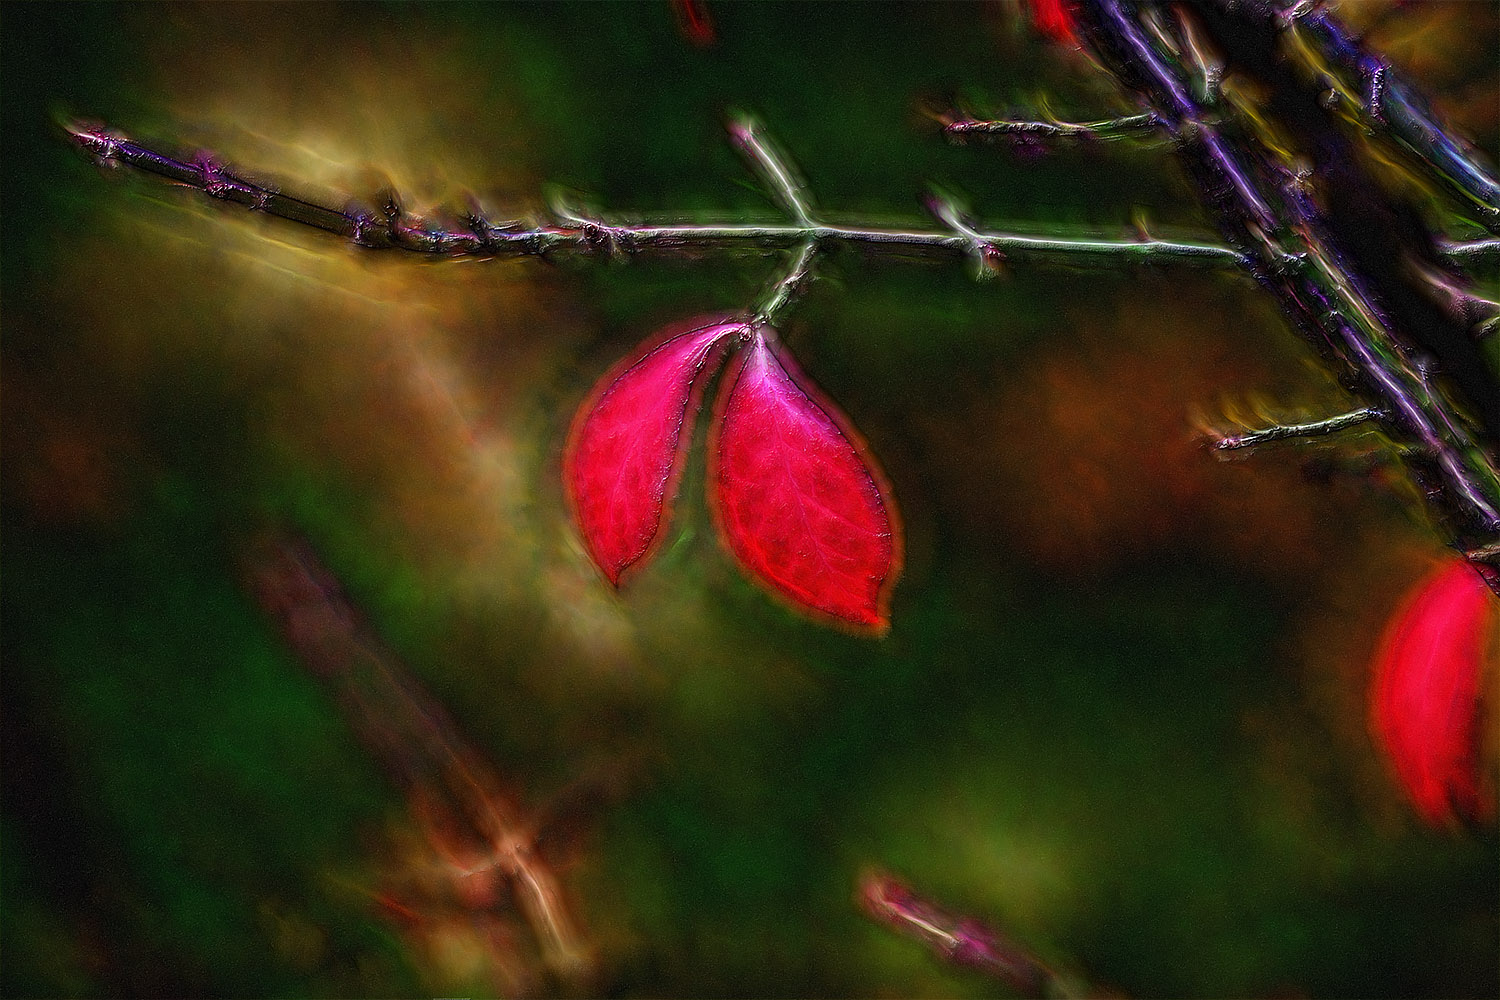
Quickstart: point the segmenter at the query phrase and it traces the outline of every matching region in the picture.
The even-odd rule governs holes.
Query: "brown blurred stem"
[[[975,919],[954,915],[884,872],[874,871],[861,877],[858,893],[859,904],[868,916],[901,935],[924,944],[945,961],[981,972],[1025,998],[1081,996],[1080,984],[1060,976],[1029,951],[1004,934]]]
[[[269,534],[246,556],[246,573],[257,601],[277,626],[295,657],[332,689],[356,735],[408,797],[419,820],[439,839],[465,841],[464,855],[481,858],[478,867],[454,872],[462,878],[492,868],[508,881],[548,966],[566,982],[585,983],[593,968],[589,952],[557,877],[535,851],[538,830],[520,819],[489,762],[463,739],[447,713],[379,642],[346,597],[337,580],[305,542],[285,535]]]

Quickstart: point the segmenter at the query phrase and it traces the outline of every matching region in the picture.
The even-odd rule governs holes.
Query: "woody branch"
[[[1088,0],[1078,5],[1084,36],[1109,69],[1159,117],[1229,244],[1243,253],[1253,274],[1364,405],[1362,418],[1374,421],[1402,447],[1435,512],[1460,551],[1483,551],[1500,536],[1500,474],[1489,451],[1498,425],[1493,380],[1463,361],[1474,356],[1466,330],[1457,330],[1401,281],[1401,271],[1389,264],[1404,235],[1371,205],[1380,200],[1372,194],[1348,201],[1346,189],[1362,193],[1378,191],[1347,150],[1336,120],[1278,66],[1277,10],[1261,2],[1199,6],[1207,36],[1227,55],[1231,68],[1253,74],[1275,90],[1270,106],[1306,145],[1322,154],[1311,171],[1302,172],[1224,127],[1195,95],[1183,49],[1146,28],[1142,15],[1158,8],[1120,0]],[[1435,362],[1453,381],[1440,389],[1429,375]],[[1485,566],[1490,585],[1500,590],[1500,572]],[[1464,395],[1466,405],[1454,405],[1451,395]],[[1424,247],[1407,247],[1420,258]],[[1464,411],[1478,412],[1476,423]]]

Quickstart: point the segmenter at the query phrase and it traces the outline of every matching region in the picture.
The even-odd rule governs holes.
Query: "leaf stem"
[[[775,325],[781,313],[789,306],[811,278],[813,269],[812,265],[817,253],[818,245],[816,240],[808,240],[797,251],[784,275],[775,284],[752,315],[750,322],[752,328]]]

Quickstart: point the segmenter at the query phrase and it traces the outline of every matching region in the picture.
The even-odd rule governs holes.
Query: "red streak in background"
[[[716,39],[714,25],[705,0],[672,0],[672,6],[677,16],[679,28],[683,35],[697,47],[706,48],[712,45]]]
[[[1073,16],[1068,7],[1068,0],[1028,0],[1033,24],[1039,32],[1053,42],[1070,44],[1076,42]]]
[[[1479,574],[1463,559],[1445,563],[1412,590],[1387,624],[1376,655],[1372,696],[1372,728],[1420,816],[1435,827],[1450,824],[1457,818],[1482,821],[1494,815],[1493,789],[1482,788],[1480,767],[1481,687],[1490,637],[1500,605]]]

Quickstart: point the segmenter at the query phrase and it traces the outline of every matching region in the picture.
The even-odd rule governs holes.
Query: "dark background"
[[[888,638],[861,640],[798,619],[736,574],[705,511],[700,439],[660,558],[616,596],[589,565],[568,522],[557,473],[569,419],[595,377],[660,325],[749,303],[779,265],[760,253],[622,262],[433,262],[359,250],[122,170],[100,171],[63,141],[61,118],[86,117],[185,152],[208,148],[251,175],[336,205],[392,187],[417,212],[478,201],[495,218],[535,211],[554,184],[618,213],[682,219],[778,217],[723,134],[728,112],[755,112],[800,166],[826,216],[924,225],[919,198],[933,183],[962,194],[990,228],[1213,236],[1165,148],[1077,147],[1043,158],[1005,147],[946,145],[925,108],[1093,117],[1127,110],[1099,71],[1038,39],[1008,5],[709,4],[718,43],[694,47],[665,3],[562,5],[10,5],[1,13],[3,112],[3,770],[0,774],[0,987],[6,995],[480,995],[496,990],[496,966],[536,964],[531,941],[489,939],[449,905],[393,916],[393,893],[412,903],[429,865],[408,802],[362,746],[337,703],[291,654],[245,584],[245,554],[269,528],[304,536],[339,577],[385,646],[440,700],[528,812],[583,782],[612,788],[550,855],[601,961],[597,991],[622,995],[992,995],[998,988],[861,918],[853,898],[860,873],[880,867],[1102,987],[1138,995],[1488,996],[1500,989],[1496,835],[1423,831],[1409,813],[1365,729],[1367,665],[1383,620],[1442,550],[1376,439],[1215,462],[1194,439],[1204,424],[1335,411],[1342,397],[1248,280],[1169,269],[1078,270],[1016,266],[981,284],[962,265],[833,253],[781,332],[803,369],[850,414],[893,481],[909,544]],[[1419,4],[1376,32],[1487,150],[1496,148],[1494,6]]]

